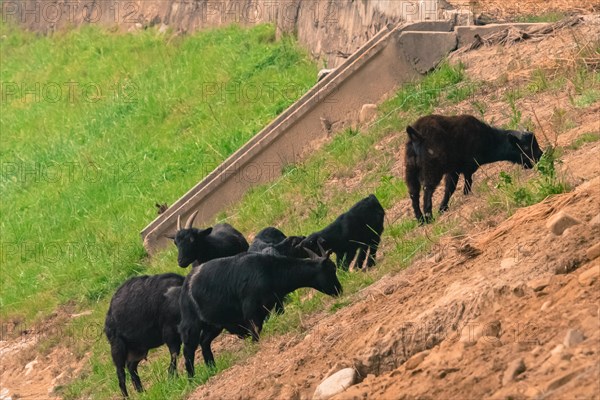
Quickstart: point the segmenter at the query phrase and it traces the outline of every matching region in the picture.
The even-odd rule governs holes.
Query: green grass
[[[173,202],[314,84],[317,67],[290,37],[275,42],[275,27],[264,25],[249,30],[231,27],[176,38],[160,35],[154,30],[118,35],[89,27],[43,37],[2,24],[0,28],[2,38],[0,78],[2,82],[0,165],[2,267],[0,303],[2,318],[15,318],[30,321],[48,314],[59,305],[71,301],[83,307],[105,299],[127,277],[144,272],[174,269],[172,255],[154,269],[149,269],[138,232],[156,216],[155,202]]]
[[[183,399],[198,386],[206,382],[209,378],[230,367],[240,358],[242,354],[235,354],[228,352],[222,352],[216,359],[216,368],[207,368],[201,361],[196,364],[195,377],[191,380],[187,378],[187,374],[180,367],[177,376],[169,377],[166,366],[170,363],[167,348],[163,348],[151,355],[150,362],[141,363],[138,370],[145,391],[139,394],[135,391],[128,374],[126,384],[130,397],[148,400],[161,400],[166,398],[177,399]],[[89,361],[90,369],[77,380],[69,385],[56,388],[55,393],[59,394],[65,399],[77,399],[91,396],[95,399],[108,399],[117,397],[120,392],[114,366],[109,359],[110,350],[107,344],[104,351],[94,353]],[[246,355],[252,354],[254,346],[249,344],[245,350]],[[106,378],[98,382],[93,379],[101,375]],[[149,382],[160,382],[160,384],[148,385]]]
[[[600,140],[600,132],[588,132],[590,133],[585,133],[581,135],[576,139],[569,145],[568,144],[567,148],[572,150],[576,150],[580,148],[584,145],[588,143],[592,143],[597,141]]]
[[[566,13],[559,11],[549,11],[539,14],[529,14],[521,15],[515,18],[513,22],[530,23],[542,23],[546,22],[551,23],[559,21],[567,17]]]
[[[536,177],[528,180],[523,180],[518,170],[513,173],[500,172],[499,182],[496,186],[497,190],[489,194],[488,200],[490,204],[497,209],[501,209],[511,214],[516,208],[529,206],[537,203],[550,196],[566,192],[571,189],[566,179],[557,172],[555,164],[559,161],[559,157],[563,151],[559,148],[548,147],[535,167],[538,173]]]

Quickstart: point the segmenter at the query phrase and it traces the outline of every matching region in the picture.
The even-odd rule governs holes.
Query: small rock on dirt
[[[530,353],[535,357],[537,357],[542,354],[543,350],[543,348],[539,345],[532,349]]]
[[[430,351],[426,350],[413,355],[413,356],[406,361],[405,366],[406,370],[412,370],[416,368],[427,356],[429,352]]]
[[[582,261],[578,258],[572,258],[570,259],[564,259],[554,264],[554,273],[558,275],[561,274],[568,274],[576,270],[580,266]]]
[[[600,276],[600,265],[594,265],[589,269],[583,272],[578,276],[578,280],[580,284],[584,286],[588,286],[594,283]]]
[[[32,361],[27,364],[26,365],[24,369],[25,369],[25,376],[29,375],[33,370],[35,366],[35,365],[39,363],[37,359],[36,357],[36,359]]]
[[[591,226],[600,225],[600,214],[597,215],[589,221],[589,225]]]
[[[159,28],[158,31],[161,34],[163,34],[167,32],[168,30],[168,25],[167,25],[163,23],[162,23]]]
[[[376,115],[377,113],[377,105],[373,104],[364,104],[361,109],[359,116],[359,123],[363,123],[371,121]]]
[[[599,256],[600,256],[600,243],[598,243],[586,250],[586,255],[589,260],[593,260]]]
[[[502,260],[500,265],[502,269],[508,269],[514,267],[516,264],[516,259],[511,257],[510,257]]]
[[[560,211],[549,219],[546,224],[546,226],[552,233],[556,235],[561,235],[568,228],[575,225],[580,224],[580,221],[563,211]]]
[[[354,368],[345,368],[333,374],[320,383],[313,396],[313,400],[325,400],[335,395],[344,391],[349,387],[356,383],[356,372]]]
[[[553,348],[550,352],[551,355],[561,355],[564,350],[565,346],[563,344],[559,344]]]
[[[563,341],[563,345],[568,348],[568,347],[572,347],[582,342],[586,339],[585,335],[580,331],[573,329],[569,329],[567,332]]]
[[[528,286],[535,292],[537,292],[542,290],[547,287],[550,283],[550,279],[548,278],[539,278],[541,279],[536,279],[528,282]]]
[[[335,69],[321,69],[318,73],[318,75],[317,77],[319,82],[321,80]]]
[[[552,303],[552,301],[551,300],[547,300],[547,301],[543,303],[540,309],[542,310],[540,311],[545,311],[549,309],[551,307]]]
[[[463,343],[467,346],[475,344],[480,339],[486,342],[495,343],[501,335],[502,327],[500,321],[496,320],[487,323],[471,323],[467,324],[463,327],[459,341]]]
[[[570,381],[582,371],[578,370],[575,371],[562,376],[561,377],[556,379],[549,384],[546,391],[549,392],[555,390],[560,387],[564,385]]]
[[[9,390],[5,388],[1,388],[0,393],[0,399],[3,400],[11,400],[11,398]]]
[[[502,382],[504,386],[505,386],[514,380],[519,374],[523,373],[526,369],[525,363],[522,358],[518,358],[520,359],[513,360],[507,367],[504,373]]]

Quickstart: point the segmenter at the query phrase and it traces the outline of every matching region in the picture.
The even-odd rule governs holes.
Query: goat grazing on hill
[[[284,256],[298,258],[308,258],[310,257],[304,248],[300,246],[301,242],[306,238],[303,236],[295,236],[287,237],[283,232],[276,228],[272,227],[268,227],[261,230],[255,237],[248,250],[250,252],[279,256]],[[274,310],[278,314],[283,314],[285,310],[284,305],[285,298],[278,299]]]
[[[306,238],[303,236],[294,236],[286,237],[286,235],[278,229],[273,227],[268,227],[261,230],[255,237],[248,250],[250,252],[301,258],[309,258],[309,256],[299,244]]]
[[[139,362],[146,358],[149,350],[160,346],[166,342],[171,355],[171,361],[169,367],[169,374],[173,375],[176,370],[176,361],[180,352],[181,340],[177,327],[180,321],[179,300],[184,277],[173,273],[167,273],[153,276],[140,276],[129,279],[118,288],[113,297],[106,317],[104,330],[110,344],[112,358],[116,368],[119,386],[123,396],[128,397],[125,381],[125,365],[129,371],[135,389],[140,393],[143,389],[137,370]]]
[[[212,342],[224,329],[240,337],[252,336],[254,341],[258,341],[263,324],[269,312],[281,298],[301,287],[309,287],[331,296],[338,296],[342,291],[342,287],[337,278],[335,265],[329,258],[330,253],[326,252],[320,257],[312,253],[313,259],[301,259],[257,253],[247,253],[225,258],[216,259],[205,263],[191,271],[183,284],[180,301],[182,319],[179,328],[184,346],[185,367],[190,377],[194,376],[194,361],[196,349],[200,344],[205,363],[210,366],[214,365],[214,357],[210,346]]]
[[[178,215],[177,224],[177,231],[175,236],[169,236],[174,242],[178,249],[178,265],[183,268],[187,267],[191,264],[195,266],[210,260],[217,258],[227,257],[247,251],[249,247],[248,243],[242,234],[230,225],[225,223],[216,225],[202,230],[191,227],[198,211],[195,211],[188,219],[184,227],[182,229],[180,217]]]
[[[267,227],[258,232],[249,247],[248,252],[260,253],[265,249],[274,245],[286,239],[286,235],[280,230],[274,227]]]
[[[439,209],[441,213],[447,210],[449,200],[456,188],[460,174],[465,177],[464,194],[470,193],[472,185],[472,176],[480,165],[501,161],[508,161],[520,164],[526,168],[532,168],[543,154],[533,133],[501,129],[490,126],[470,115],[450,116],[430,115],[419,118],[414,124],[407,126],[408,140],[406,147],[405,165],[406,181],[416,218],[421,224],[431,222],[432,218],[432,196],[441,179],[445,176],[445,193]],[[423,188],[423,200],[424,216],[420,208],[419,201],[421,185]]]
[[[375,264],[376,253],[379,245],[381,235],[384,229],[384,222],[385,212],[375,195],[372,194],[358,202],[329,225],[323,229],[308,236],[300,245],[317,252],[318,241],[325,248],[334,252],[342,268],[347,269],[358,251],[356,265],[361,269],[368,253],[367,268]]]

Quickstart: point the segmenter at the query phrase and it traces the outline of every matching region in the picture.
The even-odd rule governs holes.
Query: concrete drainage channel
[[[280,176],[283,166],[297,162],[311,147],[311,143],[342,130],[358,119],[361,108],[364,104],[377,103],[398,89],[402,84],[413,81],[431,70],[451,52],[472,42],[477,34],[484,36],[511,26],[521,29],[543,24],[495,24],[483,26],[455,26],[449,21],[406,23],[384,28],[274,120],[142,230],[141,234],[145,248],[150,255],[168,244],[167,235],[175,232],[178,214],[184,219],[195,210],[199,210],[196,225],[209,225],[219,211],[239,200],[250,187],[271,181]]]

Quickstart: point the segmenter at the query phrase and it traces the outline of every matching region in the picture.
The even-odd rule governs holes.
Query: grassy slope
[[[275,43],[274,26],[261,26],[248,30],[232,27],[184,37],[160,36],[154,30],[118,36],[89,27],[48,37],[39,37],[0,25],[1,47],[2,114],[0,122],[0,164],[2,267],[0,304],[3,317],[33,319],[47,314],[61,304],[71,301],[83,306],[106,298],[126,277],[143,272],[147,267],[138,231],[156,216],[155,202],[171,203],[290,104],[314,83],[317,68],[290,38]],[[162,268],[172,267],[172,259],[165,259]],[[26,94],[33,89],[38,94]]]

